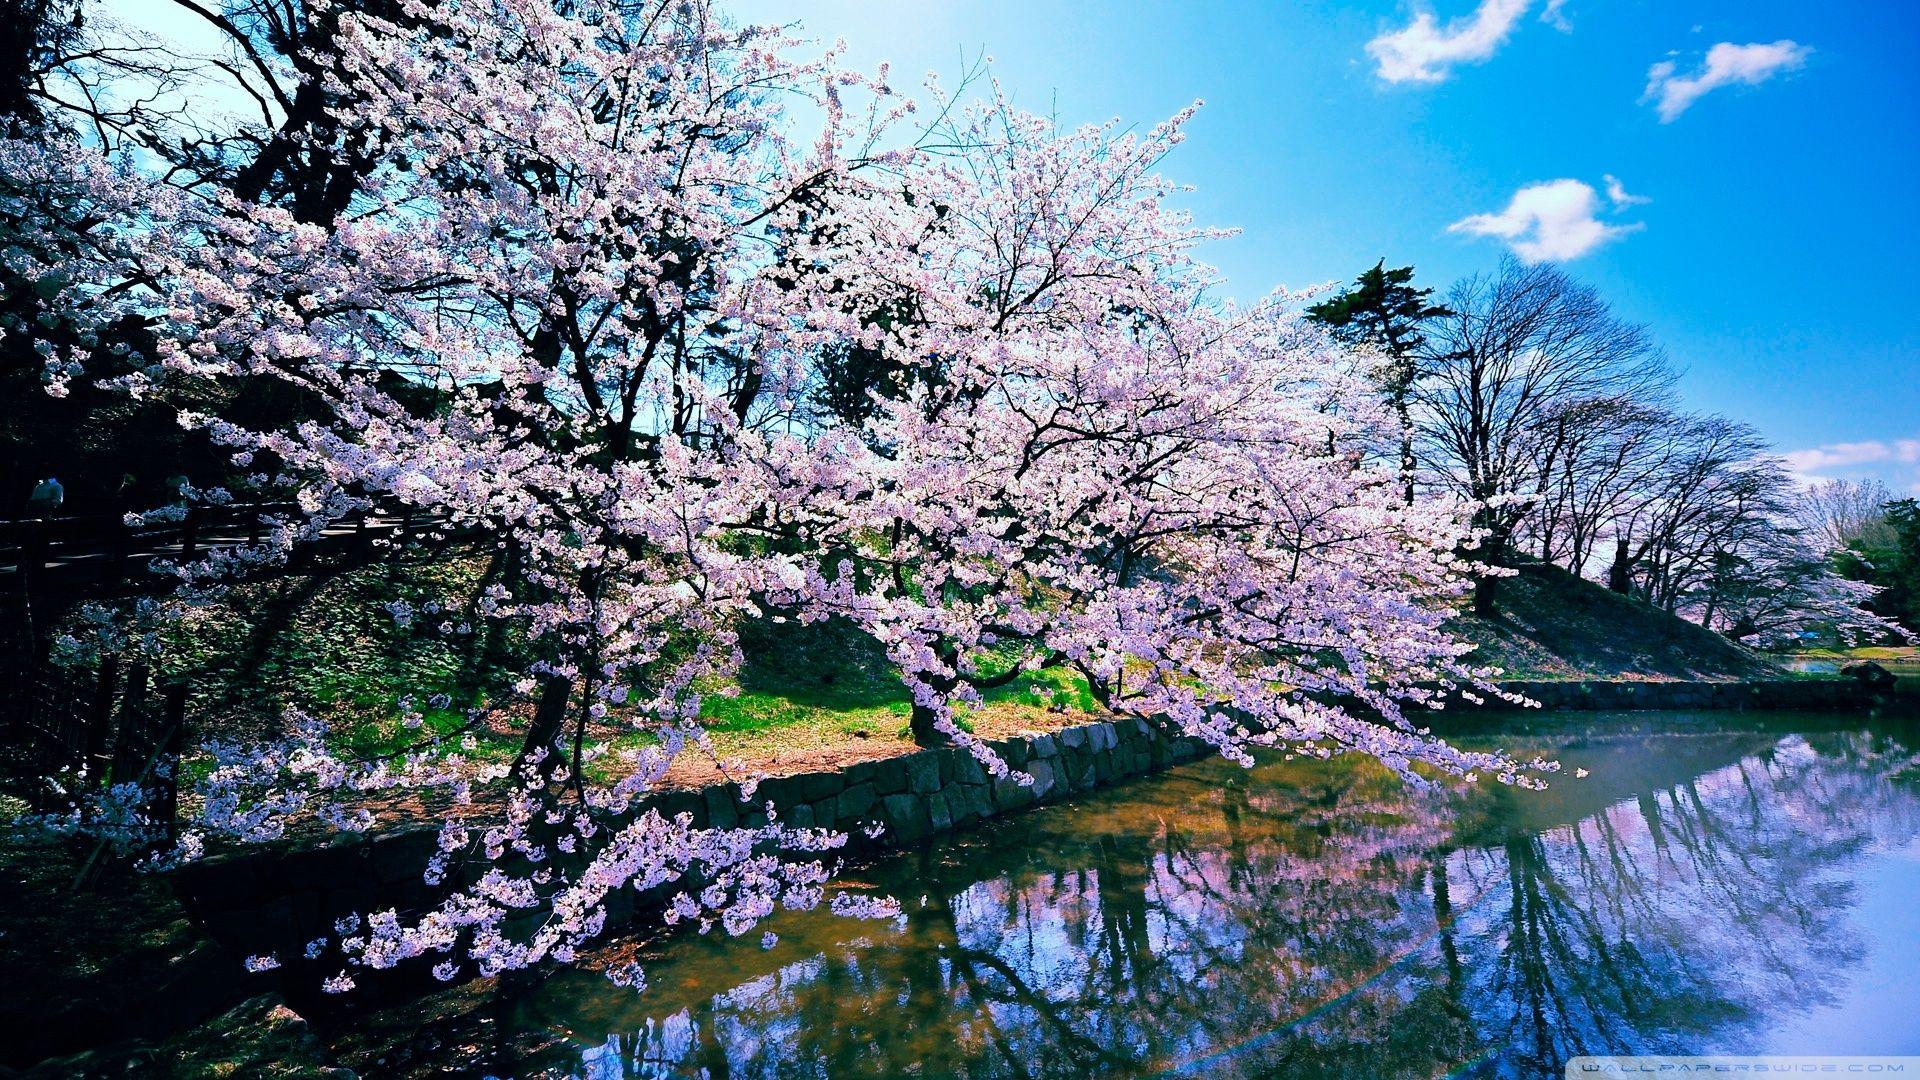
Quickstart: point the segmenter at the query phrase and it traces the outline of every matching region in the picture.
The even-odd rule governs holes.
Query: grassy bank
[[[1456,633],[1477,646],[1472,659],[1501,668],[1514,679],[1732,680],[1781,677],[1782,671],[1772,661],[1717,634],[1638,599],[1618,594],[1555,567],[1530,566],[1500,583],[1498,613],[1489,620],[1465,615],[1453,624]]]
[[[528,705],[516,703],[507,679],[524,665],[523,646],[509,637],[491,638],[467,606],[489,574],[484,555],[369,568],[322,579],[293,578],[240,590],[228,606],[196,615],[171,644],[179,670],[196,687],[192,713],[203,728],[233,735],[270,731],[285,708],[297,708],[326,717],[344,750],[368,758],[416,743],[426,734],[465,737],[470,758],[499,761],[517,752]],[[820,768],[907,751],[911,695],[879,645],[846,623],[746,625],[739,632],[743,664],[736,678],[702,685],[702,714],[719,755],[781,772]],[[1477,646],[1472,658],[1518,679],[1728,680],[1781,677],[1780,667],[1708,630],[1554,568],[1530,566],[1501,584],[1499,613],[1488,620],[1461,614],[1453,630]],[[1051,670],[1023,675],[962,716],[963,725],[986,737],[1053,729],[1097,711],[1084,681],[1070,672]],[[615,719],[592,735],[618,749],[646,742]],[[673,780],[694,785],[712,778],[713,763],[688,760]],[[406,725],[409,710],[422,727]]]
[[[1872,661],[1884,664],[1920,665],[1920,646],[1864,646],[1847,649],[1821,649],[1799,650],[1787,655],[1790,659],[1811,660],[1828,660],[1840,663],[1856,661]]]

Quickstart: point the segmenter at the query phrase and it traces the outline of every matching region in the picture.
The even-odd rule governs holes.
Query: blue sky
[[[1077,123],[1117,116],[1146,125],[1198,98],[1207,102],[1165,171],[1197,188],[1190,203],[1203,222],[1245,230],[1207,253],[1240,297],[1350,277],[1382,255],[1438,286],[1496,263],[1506,241],[1448,226],[1506,210],[1522,187],[1564,179],[1592,188],[1590,209],[1576,186],[1542,189],[1525,200],[1549,210],[1560,227],[1516,238],[1534,254],[1582,252],[1560,262],[1601,289],[1625,316],[1648,324],[1685,372],[1685,401],[1754,422],[1811,475],[1878,476],[1901,491],[1920,490],[1920,283],[1907,259],[1920,236],[1920,3],[1473,0],[1153,4],[1135,0],[950,0],[920,4],[863,0],[748,0],[727,7],[742,21],[799,21],[810,37],[845,39],[854,65],[893,61],[896,86],[914,87],[929,69],[951,77],[983,50],[1020,105]],[[1643,102],[1651,67],[1672,62],[1666,120],[1659,96]],[[1642,202],[1617,208],[1606,196],[1607,175]],[[1400,50],[1368,43],[1413,28]]]

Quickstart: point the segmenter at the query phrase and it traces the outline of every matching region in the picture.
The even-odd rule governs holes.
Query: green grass
[[[1906,646],[1869,646],[1847,649],[1821,649],[1797,650],[1788,655],[1798,658],[1843,661],[1861,660],[1886,661],[1905,663],[1920,663],[1920,647]]]
[[[286,706],[327,718],[337,750],[360,759],[384,758],[443,737],[442,751],[490,761],[512,757],[519,739],[478,728],[473,749],[460,745],[470,708],[499,700],[500,676],[520,666],[512,655],[501,655],[494,671],[464,670],[463,661],[476,640],[466,633],[441,634],[440,625],[465,622],[464,600],[479,584],[485,563],[474,557],[426,565],[366,568],[326,580],[289,579],[236,591],[234,604],[193,621],[178,644],[196,691],[196,716],[250,716],[264,734]],[[907,739],[912,697],[881,645],[844,619],[807,624],[753,621],[739,628],[743,665],[736,678],[702,687],[703,723],[734,752],[862,739]],[[957,718],[970,731],[985,715],[1020,723],[1019,712],[1062,707],[1081,714],[1099,711],[1083,678],[1067,670],[1024,672],[1008,684],[983,692],[984,705]],[[424,723],[407,729],[400,702],[411,696]],[[652,740],[636,732],[613,735],[615,747],[643,746]],[[419,613],[409,624],[395,620],[388,606],[402,601]],[[426,704],[435,693],[451,694],[451,706],[435,709]],[[995,657],[986,658],[985,671],[996,671]],[[670,654],[694,643],[674,642]]]
[[[702,702],[702,717],[711,731],[734,734],[769,731],[801,724],[830,727],[847,734],[890,735],[901,731],[911,713],[911,694],[877,642],[849,624],[832,620],[814,624],[757,624],[742,630],[741,645],[745,660],[737,681],[738,693],[727,697],[718,686]],[[1085,680],[1076,673],[1052,669],[1024,673],[1008,684],[982,692],[986,710],[1001,706],[1042,708],[1059,701],[1074,711],[1093,712],[1096,706]]]
[[[871,735],[892,734],[900,731],[911,715],[911,698],[903,684],[892,696],[877,698],[820,691],[816,685],[804,681],[726,696],[716,693],[702,700],[701,717],[709,731],[720,733],[766,732],[793,725],[827,723],[845,733]],[[1063,701],[1074,711],[1093,712],[1097,706],[1083,677],[1056,669],[1025,673],[1007,685],[982,691],[985,710],[1007,705],[1041,708]]]
[[[463,710],[426,708],[415,710],[423,721],[418,728],[406,728],[396,709],[390,717],[364,719],[343,729],[337,744],[339,748],[358,758],[371,759],[395,755],[435,738],[456,739],[469,722]],[[504,759],[516,751],[516,746],[483,730],[476,730],[473,750],[459,749],[466,757],[486,760]],[[458,742],[443,743],[443,750],[452,751]]]

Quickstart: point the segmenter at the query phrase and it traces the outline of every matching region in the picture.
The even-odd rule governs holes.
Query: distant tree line
[[[1409,502],[1423,489],[1472,504],[1480,540],[1473,556],[1498,569],[1527,559],[1560,566],[1750,644],[1776,645],[1808,635],[1881,636],[1890,630],[1873,616],[1912,614],[1889,597],[1872,600],[1890,548],[1851,546],[1881,543],[1809,525],[1803,495],[1785,465],[1754,427],[1723,416],[1689,411],[1674,399],[1675,370],[1646,328],[1618,317],[1597,291],[1550,264],[1528,265],[1509,258],[1494,271],[1460,280],[1439,300],[1413,283],[1413,268],[1375,265],[1341,293],[1310,308],[1309,315],[1345,342],[1375,354],[1375,385],[1400,425],[1399,446],[1382,449],[1400,461]],[[1496,611],[1500,576],[1489,573],[1476,583],[1475,610],[1484,616]],[[1881,525],[1873,537],[1893,535],[1893,525]],[[1881,522],[1878,509],[1855,517]]]

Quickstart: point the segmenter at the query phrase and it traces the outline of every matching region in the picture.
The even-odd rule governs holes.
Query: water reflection
[[[483,1065],[512,1075],[659,1076],[1085,1077],[1090,1075],[1323,1076],[1556,1075],[1567,1056],[1590,1052],[1755,1050],[1781,1022],[1847,997],[1880,936],[1916,933],[1920,913],[1900,904],[1868,923],[1856,903],[1884,866],[1920,859],[1920,772],[1910,723],[1858,720],[1823,731],[1743,722],[1746,730],[1525,740],[1592,774],[1539,793],[1454,785],[1416,791],[1362,761],[1273,763],[1247,773],[1225,764],[1203,765],[1074,805],[1038,811],[872,869],[867,884],[901,898],[906,913],[884,924],[787,914],[772,921],[779,943],[671,939],[648,957],[652,988],[637,998],[588,973],[568,973],[500,1005],[499,1025],[521,1037],[508,1061],[496,1050]],[[1911,1031],[1824,1032],[1825,1044],[1771,1049],[1829,1052],[1920,1052]],[[1878,972],[1879,990],[1920,999],[1920,972]]]

